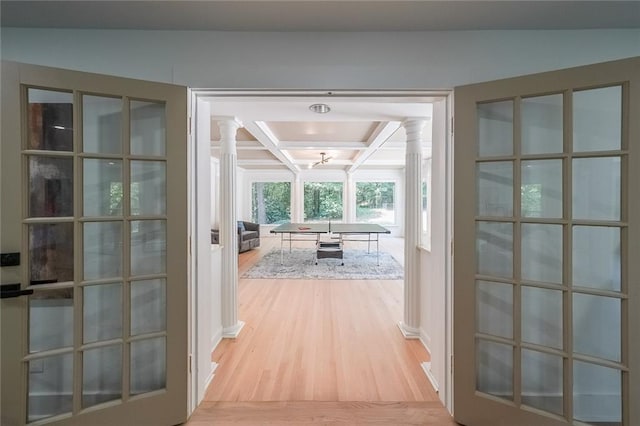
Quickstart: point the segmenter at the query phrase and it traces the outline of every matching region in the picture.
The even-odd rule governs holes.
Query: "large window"
[[[304,187],[304,222],[316,222],[332,220],[337,220],[339,221],[343,219],[343,182],[305,182]]]
[[[394,205],[395,193],[395,182],[356,182],[356,221],[366,223],[375,223],[385,225],[390,225],[395,224],[395,209]]]
[[[289,222],[291,218],[291,213],[290,209],[291,203],[291,182],[254,182],[252,185],[252,221],[261,224],[277,224]]]

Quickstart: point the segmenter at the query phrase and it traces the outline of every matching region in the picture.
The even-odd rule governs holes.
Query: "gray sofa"
[[[246,221],[238,221],[237,231],[238,233],[238,251],[241,253],[260,246],[260,226],[259,224]],[[219,230],[211,230],[211,244],[219,244]]]

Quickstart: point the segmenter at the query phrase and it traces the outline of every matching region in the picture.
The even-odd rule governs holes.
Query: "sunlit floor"
[[[203,402],[188,425],[209,424],[206,419],[223,418],[230,424],[237,424],[252,412],[256,417],[271,415],[274,422],[284,422],[300,410],[317,413],[316,420],[325,414],[354,421],[354,415],[361,416],[358,422],[388,424],[391,418],[407,415],[420,420],[417,424],[454,424],[422,370],[421,363],[430,359],[420,341],[404,339],[397,326],[402,317],[403,301],[403,280],[321,280],[239,279],[239,317],[246,325],[236,340],[226,339],[218,345],[211,358],[219,365]],[[260,249],[241,254],[239,260],[239,276],[271,249],[280,247],[280,238],[262,238]],[[387,237],[381,239],[381,250],[390,252],[402,263],[403,239]],[[316,422],[305,417],[297,419],[304,425]],[[311,242],[294,243],[303,247]]]

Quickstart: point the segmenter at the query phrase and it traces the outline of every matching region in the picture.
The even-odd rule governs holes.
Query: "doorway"
[[[440,280],[421,280],[442,283],[442,287],[430,293],[443,298],[440,304],[443,308],[437,315],[422,315],[420,321],[434,321],[428,333],[424,331],[419,337],[432,353],[442,351],[436,358],[439,364],[430,366],[437,369],[440,400],[449,404],[448,363],[450,351],[450,309],[446,309],[448,293],[445,284],[450,277],[448,260],[450,232],[447,209],[450,201],[447,174],[451,170],[449,148],[450,130],[449,121],[451,103],[449,93],[422,92],[400,93],[325,93],[238,93],[206,91],[194,91],[192,103],[192,135],[196,135],[192,144],[194,148],[196,169],[191,175],[194,180],[216,173],[216,164],[210,160],[212,133],[212,117],[230,117],[214,108],[215,104],[224,102],[233,103],[242,111],[255,109],[256,103],[264,108],[270,101],[279,100],[283,97],[300,102],[306,106],[319,96],[323,96],[322,101],[329,104],[341,98],[345,105],[378,105],[385,102],[421,102],[436,106],[431,111],[438,121],[438,126],[429,123],[429,142],[433,143],[427,153],[432,159],[431,166],[435,177],[432,182],[442,187],[428,192],[428,196],[437,197],[424,204],[432,223],[440,220],[431,227],[438,230],[433,236],[427,232],[431,228],[425,227],[420,256],[426,262],[443,262],[440,267],[420,272],[426,274],[441,274]],[[192,205],[192,221],[201,228],[194,233],[200,236],[201,242],[192,241],[192,249],[209,261],[197,261],[198,269],[193,299],[197,297],[198,282],[215,280],[209,266],[212,262],[217,262],[215,251],[201,236],[208,235],[210,228],[215,221],[215,197],[221,188],[213,188],[195,183],[198,205]],[[290,174],[294,194],[303,195],[301,179],[296,183],[296,176],[291,166],[302,165],[292,156],[280,156],[268,142],[264,144],[264,135],[269,133],[263,124],[264,120],[273,119],[268,113],[263,121],[251,115],[252,121],[246,126],[254,133],[261,133],[259,142],[266,148],[254,147],[239,130],[238,144],[248,151],[254,153],[259,149],[266,149],[279,161],[285,165],[283,170],[266,172],[272,174]],[[199,358],[207,357],[220,338],[214,330],[209,330],[214,337],[206,340],[208,344],[193,349]],[[344,221],[353,221],[357,217],[351,195],[345,190]],[[374,163],[376,156],[383,157],[392,151],[383,149],[384,141],[380,141],[368,158]],[[366,146],[353,141],[335,141],[333,147],[341,143],[359,152],[366,151]],[[384,117],[387,121],[395,121],[396,129],[401,126],[402,119],[415,118],[415,114],[401,116],[397,114]],[[293,203],[291,209],[292,218],[303,219],[303,205]],[[353,164],[347,164],[347,159],[337,156],[337,164],[348,170]],[[240,178],[239,182],[243,187],[238,189],[238,194],[247,193],[250,186]],[[378,126],[377,133],[387,132],[387,138],[393,133],[390,127]],[[197,386],[194,396],[202,398],[205,386]],[[401,236],[404,229],[402,221],[393,230]],[[197,328],[202,321],[194,311],[192,319]],[[316,149],[309,144],[300,150],[307,153]],[[211,378],[210,374],[202,374],[200,382],[204,383]],[[214,315],[219,311],[219,300],[214,300]],[[354,180],[344,179],[345,186],[354,185]],[[339,174],[339,170],[333,169],[326,172],[334,175]],[[250,211],[245,203],[238,210]],[[360,162],[366,164],[366,158],[359,154]],[[292,148],[290,143],[282,142],[286,148]],[[207,318],[206,323],[211,324],[212,318]],[[432,205],[437,205],[440,210],[436,211]],[[404,217],[401,209],[397,215]],[[375,133],[370,138],[375,142]],[[281,142],[278,138],[271,138],[277,142]],[[371,170],[369,174],[380,173]],[[196,360],[196,364],[203,365],[200,361]],[[440,328],[438,333],[431,331]],[[348,176],[353,174],[341,172]],[[423,243],[431,240],[431,244]]]

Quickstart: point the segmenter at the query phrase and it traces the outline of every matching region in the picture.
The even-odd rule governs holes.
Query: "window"
[[[356,182],[356,221],[366,223],[375,223],[385,225],[395,224],[395,208],[394,204],[395,194],[395,182]]]
[[[304,222],[314,222],[332,220],[337,220],[339,221],[343,219],[343,182],[304,182]]]
[[[261,224],[279,224],[289,222],[291,218],[291,182],[254,182],[252,185],[252,221]]]

